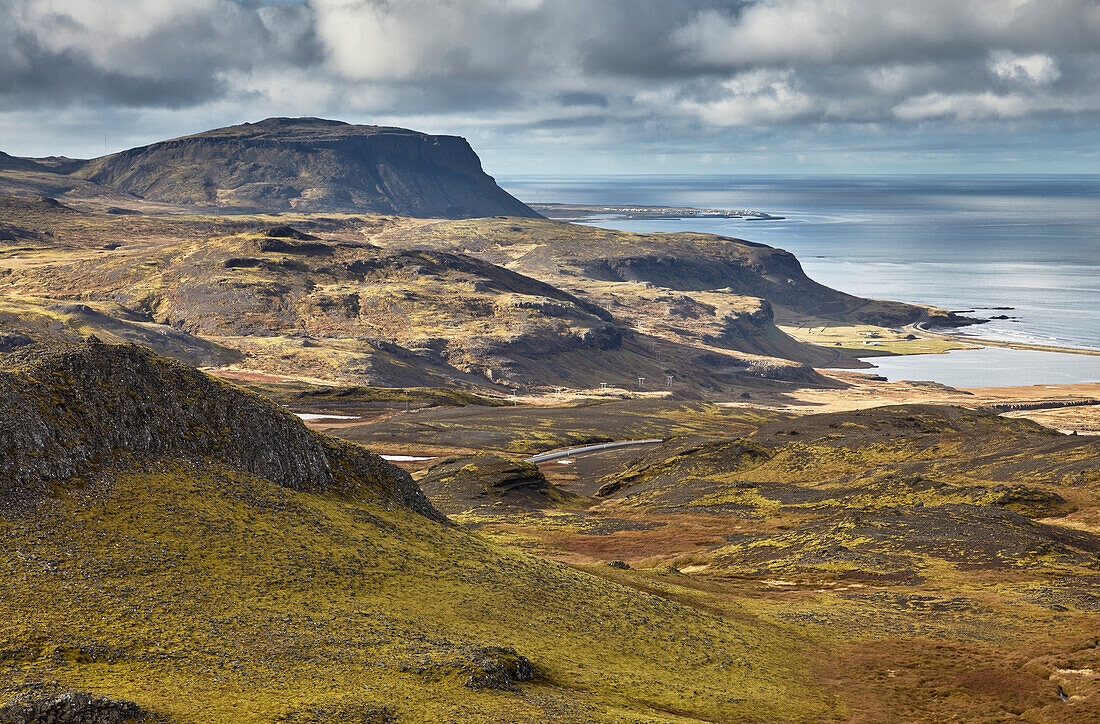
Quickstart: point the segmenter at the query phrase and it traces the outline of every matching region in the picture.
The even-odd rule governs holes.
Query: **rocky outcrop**
[[[434,652],[422,654],[414,660],[401,665],[402,671],[421,675],[429,679],[436,679],[448,676],[458,676],[466,688],[518,692],[517,683],[534,680],[535,672],[531,662],[511,647],[491,646],[471,646],[447,652]]]
[[[43,694],[32,690],[21,694],[0,706],[0,724],[117,724],[143,722],[159,719],[137,704],[129,701],[111,699],[80,692],[68,692],[57,694]]]
[[[376,496],[383,503],[397,503],[430,518],[444,521],[406,472],[359,447],[322,436],[307,429],[299,420],[270,401],[153,354],[144,348],[128,345],[105,345],[93,339],[88,344],[61,348],[25,348],[7,356],[0,377],[0,500],[43,493],[51,483],[77,481],[116,460],[205,458],[247,472],[295,490],[319,491],[332,490]]]
[[[448,514],[461,512],[478,505],[502,504],[520,508],[546,508],[571,496],[550,483],[535,464],[490,453],[477,453],[471,455],[445,458],[432,464],[419,480],[421,487],[435,505]]]
[[[23,334],[15,332],[0,332],[0,353],[4,353],[11,352],[19,348],[33,344],[33,339]]]
[[[271,210],[328,211],[367,211],[417,217],[465,218],[497,215],[537,217],[537,213],[504,191],[482,169],[479,159],[464,138],[430,135],[399,128],[357,125],[313,118],[271,118],[260,122],[228,127],[137,148],[85,162],[75,173],[78,177],[149,200],[174,204]]]
[[[511,647],[484,647],[473,651],[469,659],[473,669],[463,683],[467,688],[478,689],[484,688],[509,691],[519,691],[517,683],[535,679],[533,666],[527,658],[520,655]]]

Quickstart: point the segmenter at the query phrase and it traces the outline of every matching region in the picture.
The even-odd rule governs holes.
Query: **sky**
[[[1100,173],[1100,0],[0,0],[0,149],[14,155],[88,157],[222,126],[277,116],[313,116],[466,136],[492,174]]]

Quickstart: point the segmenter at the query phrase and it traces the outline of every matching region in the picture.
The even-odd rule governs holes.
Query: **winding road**
[[[642,440],[632,440],[603,443],[541,453],[525,459],[525,461],[536,464],[587,453],[615,448],[639,445],[662,443],[664,439],[646,439]]]

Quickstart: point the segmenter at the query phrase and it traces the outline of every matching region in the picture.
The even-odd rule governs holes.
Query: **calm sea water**
[[[967,330],[976,336],[1100,350],[1100,175],[1076,176],[880,176],[872,177],[700,176],[508,176],[498,179],[502,186],[525,202],[667,205],[758,210],[785,217],[776,221],[697,219],[589,222],[600,227],[649,232],[694,230],[753,240],[785,249],[796,255],[809,275],[821,283],[858,295],[933,305],[982,317],[1011,316]],[[966,360],[985,355],[967,384],[1037,384],[1100,381],[1100,357],[972,353]],[[955,365],[958,355],[892,361],[883,367],[887,375],[947,382],[943,369],[949,357]]]

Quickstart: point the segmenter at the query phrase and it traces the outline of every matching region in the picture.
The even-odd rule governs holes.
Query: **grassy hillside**
[[[699,292],[715,292],[714,300],[766,299],[774,306],[786,308],[805,316],[891,326],[918,321],[927,308],[907,304],[859,298],[818,284],[806,276],[796,258],[787,252],[754,242],[699,233],[637,234],[542,219],[509,219],[495,218],[433,223],[387,233],[379,243],[459,249],[540,279],[592,289],[614,310],[619,291],[625,296],[639,293],[635,284],[659,289],[672,314],[686,319],[716,315],[721,309],[710,310],[711,297]],[[729,312],[752,311],[751,301],[746,309],[731,308]],[[942,314],[946,322],[948,313],[930,309],[932,315]]]
[[[192,722],[450,721],[681,722],[1082,722],[1099,713],[1100,625],[1100,451],[1096,437],[1061,435],[1029,422],[955,408],[910,406],[800,417],[693,403],[635,400],[552,409],[474,406],[419,411],[401,429],[392,418],[343,432],[412,447],[470,444],[505,451],[439,460],[418,474],[428,491],[462,526],[440,521],[406,474],[356,446],[309,432],[276,404],[131,347],[93,346],[5,355],[0,410],[0,464],[6,484],[0,498],[0,713],[68,701]],[[516,461],[517,444],[534,451],[587,439],[656,435],[668,442],[535,467]],[[100,699],[50,697],[83,691]]]
[[[571,563],[644,591],[674,595],[676,600],[736,621],[751,616],[800,631],[814,659],[806,674],[828,689],[840,704],[836,721],[884,724],[895,722],[1085,722],[1100,716],[1100,646],[1100,439],[1065,434],[979,410],[913,405],[843,413],[735,421],[704,407],[691,412],[693,432],[686,430],[685,411],[634,408],[632,416],[586,408],[544,411],[545,425],[563,446],[574,436],[630,437],[633,430],[674,435],[664,444],[584,455],[539,466],[546,480],[563,491],[596,499],[585,507],[551,500],[541,505],[477,495],[459,499],[454,482],[428,468],[421,473],[427,492],[453,511],[452,518],[506,546]],[[467,440],[507,440],[516,420],[470,409],[460,419]],[[449,435],[443,412],[424,429],[425,442]],[[446,474],[462,461],[438,463]],[[609,568],[610,561],[623,561],[630,568]]]
[[[135,703],[147,711],[179,722],[370,721],[819,721],[835,708],[831,698],[808,685],[797,631],[747,618],[732,620],[557,564],[506,551],[476,535],[442,524],[385,491],[401,489],[407,476],[347,444],[316,436],[270,403],[129,348],[97,347],[14,360],[19,371],[6,373],[1,420],[6,437],[28,427],[27,410],[36,411],[46,434],[21,443],[15,453],[29,460],[72,448],[64,436],[87,438],[85,464],[74,477],[47,465],[35,480],[6,477],[0,525],[0,690],[17,699],[73,690]],[[321,484],[303,467],[303,485],[266,471],[267,451],[308,456],[310,449],[325,453],[337,484]],[[142,413],[146,395],[130,396],[135,375],[156,390],[156,403],[165,410],[190,409],[185,424],[208,427],[195,439],[157,428],[171,418]],[[257,424],[277,425],[248,452],[216,412],[223,405]],[[113,443],[95,439],[112,427],[127,431]],[[519,656],[529,660],[535,677],[527,682]],[[150,444],[129,450],[123,441],[143,439]]]

